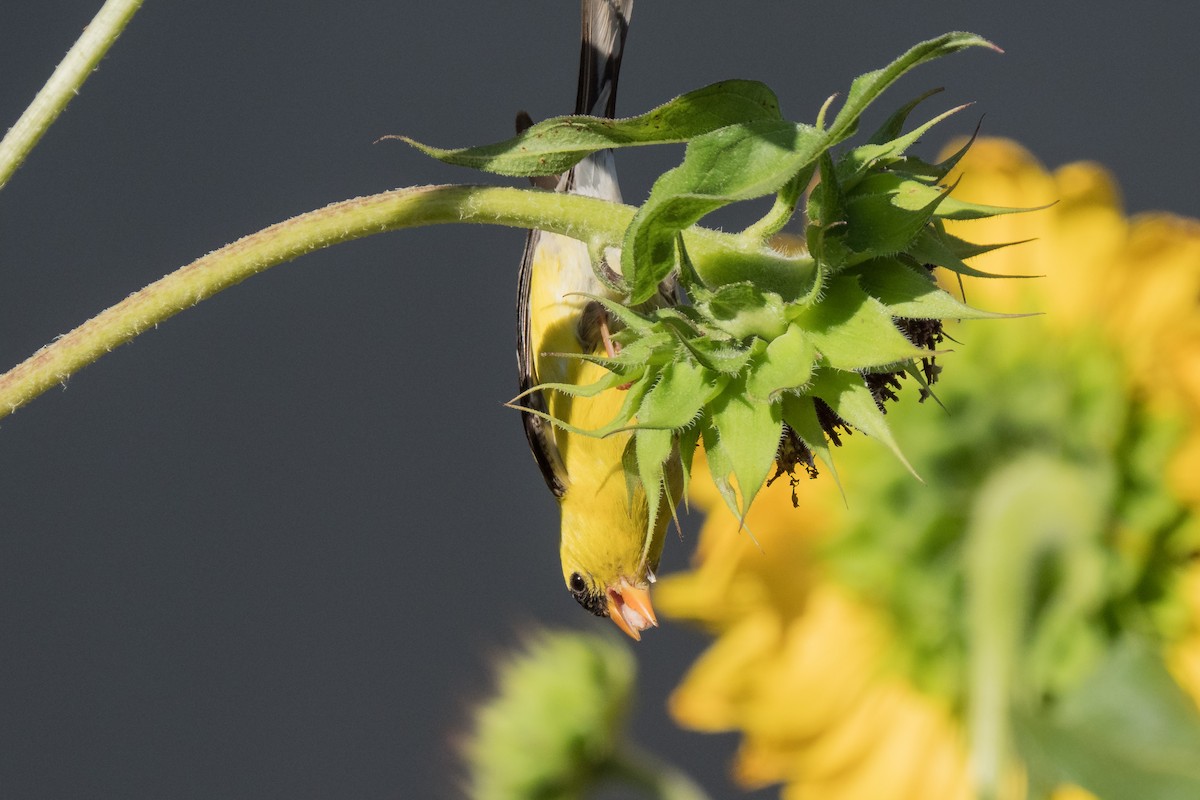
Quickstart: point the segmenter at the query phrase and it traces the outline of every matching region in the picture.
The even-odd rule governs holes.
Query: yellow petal
[[[1085,790],[1076,786],[1064,786],[1055,790],[1052,796],[1052,800],[1097,800],[1096,796]]]
[[[743,705],[746,701],[759,661],[770,656],[778,647],[781,631],[778,618],[766,610],[747,618],[724,634],[693,665],[678,688],[669,697],[668,710],[681,726],[704,731],[721,731],[736,727],[741,723]]]

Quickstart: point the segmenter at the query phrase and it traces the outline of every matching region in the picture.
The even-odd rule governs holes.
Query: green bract
[[[551,418],[552,422],[575,433],[602,437],[633,428],[626,473],[644,485],[653,505],[663,493],[663,463],[678,451],[687,479],[696,445],[703,441],[713,477],[730,507],[742,516],[772,469],[813,468],[814,455],[831,468],[829,442],[838,443],[838,430],[856,429],[884,443],[903,460],[883,416],[882,403],[901,374],[911,374],[925,388],[936,375],[934,344],[941,340],[939,320],[999,316],[971,308],[936,286],[933,268],[977,275],[963,260],[990,249],[948,236],[941,220],[985,217],[1018,210],[974,205],[954,200],[942,181],[962,153],[934,165],[906,154],[909,146],[957,108],[904,133],[907,116],[928,94],[897,110],[866,143],[835,156],[831,150],[855,134],[861,113],[894,81],[918,64],[971,47],[995,47],[972,33],[950,33],[916,46],[886,67],[855,79],[840,111],[829,122],[825,106],[813,125],[783,120],[773,92],[754,81],[726,81],[682,96],[645,115],[619,121],[570,116],[545,121],[500,144],[451,151],[415,145],[440,160],[507,175],[559,174],[591,153],[608,148],[686,141],[683,163],[661,175],[619,239],[598,229],[577,231],[594,253],[620,246],[623,304],[597,297],[623,327],[615,337],[619,354],[575,356],[603,365],[611,374],[589,386],[549,384],[537,388],[587,397],[615,387],[626,387],[625,403],[616,418],[599,430],[581,431]],[[765,217],[738,234],[696,227],[706,215],[726,205],[770,195],[777,199]],[[775,236],[791,220],[814,177],[819,179],[803,210],[807,245],[784,247]],[[678,279],[691,305],[657,308],[647,304],[664,282]]]
[[[496,696],[475,711],[475,730],[465,747],[471,767],[470,796],[479,800],[514,800],[518,798],[565,798],[579,796],[615,758],[634,679],[634,665],[629,653],[611,640],[583,635],[543,633],[530,642],[526,651],[511,657],[498,668]]]

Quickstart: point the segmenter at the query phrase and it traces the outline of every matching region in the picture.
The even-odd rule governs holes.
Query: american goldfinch
[[[627,634],[638,640],[642,630],[658,624],[649,597],[670,513],[663,502],[653,526],[649,525],[649,506],[642,488],[628,489],[623,458],[631,434],[616,434],[600,439],[568,432],[533,414],[523,413],[524,426],[533,454],[561,509],[561,563],[567,589],[584,608],[598,616],[608,616]],[[617,270],[620,264],[620,250],[609,249],[600,265],[593,265],[585,243],[563,236],[534,230],[529,233],[520,271],[518,302],[518,363],[522,393],[542,383],[592,384],[607,373],[600,365],[555,354],[614,353],[609,331],[613,322],[600,304],[582,294],[621,299],[596,276],[596,269]],[[576,113],[613,118],[619,69],[633,0],[582,0],[582,44]],[[615,387],[591,398],[571,397],[559,392],[536,391],[524,396],[524,405],[583,430],[595,430],[613,420],[627,395]],[[561,177],[536,182],[547,189],[621,201],[612,150],[592,154]],[[670,288],[663,288],[659,302],[672,302]],[[668,480],[674,503],[678,480]],[[529,118],[521,114],[517,127],[527,127]]]

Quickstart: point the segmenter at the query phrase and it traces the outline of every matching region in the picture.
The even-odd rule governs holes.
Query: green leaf
[[[722,389],[727,379],[714,374],[703,367],[688,360],[674,362],[664,367],[657,383],[650,389],[638,410],[636,420],[639,428],[678,429],[691,424],[711,397]]]
[[[658,284],[670,273],[675,263],[675,240],[678,233],[694,224],[709,213],[731,203],[775,193],[800,171],[816,159],[828,144],[828,137],[810,126],[778,120],[759,120],[753,122],[731,125],[694,138],[688,145],[682,164],[660,176],[627,230],[622,253],[622,273],[630,285],[631,301],[636,304],[648,300],[657,290]]]
[[[962,146],[955,152],[929,170],[921,173],[939,182],[946,177],[966,154],[976,141],[981,125],[980,121],[972,134]]]
[[[407,137],[397,137],[428,155],[444,162],[497,174],[522,177],[561,174],[592,153],[611,148],[684,142],[706,133],[732,124],[780,118],[777,97],[768,87],[758,81],[730,80],[711,85],[678,97],[643,115],[619,120],[582,116],[564,116],[545,120],[530,127],[517,136],[496,144],[456,149],[443,149],[421,144]]]
[[[943,88],[935,88],[926,91],[901,107],[888,118],[868,140],[869,145],[883,145],[900,136],[909,116],[916,107],[926,99],[942,92]]]
[[[690,483],[690,478],[695,454],[703,431],[707,423],[703,419],[677,433],[677,444],[680,457],[681,479],[681,497],[687,499]]]
[[[989,319],[1019,316],[983,311],[965,304],[939,287],[928,270],[917,266],[911,266],[895,258],[879,258],[858,265],[845,274],[857,276],[861,288],[868,294],[881,302],[893,317],[916,319]]]
[[[814,375],[813,381],[807,393],[822,400],[844,421],[870,437],[876,439],[889,449],[913,476],[920,480],[919,476],[903,454],[893,436],[880,409],[861,375],[856,373],[830,369],[818,369]]]
[[[868,105],[900,77],[917,66],[932,60],[972,47],[984,47],[999,51],[995,45],[972,33],[952,32],[916,45],[884,68],[860,76],[853,81],[845,103],[831,124],[831,131],[844,131],[843,137],[853,132],[859,117]]]
[[[675,247],[679,280],[690,296],[693,302],[699,302],[707,299],[709,294],[707,285],[696,270],[688,252],[682,231],[676,233]]]
[[[632,302],[639,303],[650,298],[675,265],[674,241],[678,233],[722,206],[776,192],[790,184],[794,189],[796,176],[809,167],[829,149],[854,132],[858,116],[888,86],[907,71],[927,61],[973,46],[995,47],[974,34],[952,33],[916,46],[888,66],[854,80],[847,101],[828,130],[771,119],[731,125],[697,137],[689,143],[682,165],[661,175],[627,229],[622,252],[622,272],[629,284]],[[768,227],[778,222],[772,214]]]
[[[843,222],[845,218],[844,197],[833,160],[828,153],[824,153],[819,160],[820,180],[811,193],[807,205],[807,214],[810,225],[825,228]]]
[[[755,360],[745,384],[750,397],[765,401],[774,401],[776,394],[780,391],[804,386],[811,379],[816,355],[815,346],[798,325],[791,324],[785,333],[770,342],[762,356]]]
[[[946,239],[948,235],[931,227],[921,230],[907,249],[908,254],[917,261],[943,267],[961,275],[983,278],[1021,278],[1038,277],[1033,275],[1002,275],[984,272],[968,265],[952,250]]]
[[[719,493],[734,516],[740,516],[736,495],[729,480],[733,471],[732,462],[710,415],[706,415],[701,426],[701,435],[711,477]]]
[[[777,452],[782,432],[782,420],[780,404],[755,401],[747,396],[745,377],[733,380],[727,389],[714,402],[711,407],[713,425],[719,432],[721,444],[738,484],[742,500],[738,516],[743,519],[754,498],[766,479]]]
[[[610,357],[594,353],[549,353],[545,355],[559,358],[581,360],[596,364],[612,371],[627,375],[634,373],[641,367],[660,362],[666,363],[661,356],[669,355],[676,345],[675,339],[668,332],[653,332],[643,335],[630,334],[623,336],[613,336],[614,340],[622,343],[621,351]],[[628,329],[620,333],[627,334]]]
[[[627,495],[626,500],[628,506],[633,507],[635,496],[638,490],[643,488],[639,473],[636,452],[636,437],[631,434],[622,452],[622,472],[624,476]]]
[[[626,392],[622,407],[610,422],[594,430],[579,428],[542,411],[509,403],[509,407],[532,414],[551,423],[556,427],[571,433],[596,438],[603,438],[619,431],[628,429],[635,413],[655,379],[655,372],[649,369],[645,374],[638,378]],[[581,388],[591,391],[598,385],[620,385],[629,379],[611,372],[589,387],[580,387],[570,384],[544,384],[539,387],[578,395]]]
[[[904,179],[893,173],[884,173],[863,180],[855,191],[847,197],[845,238],[849,247],[861,256],[872,257],[889,255],[905,251],[932,218],[939,207],[947,198],[949,191],[929,186],[918,181]]]
[[[1041,714],[1017,713],[1018,745],[1029,766],[1041,781],[1072,782],[1107,800],[1190,800],[1200,796],[1200,713],[1165,668],[1157,646],[1129,636],[1114,647],[1092,674],[1074,691],[1063,698],[1060,705]]]
[[[574,397],[589,398],[597,396],[601,393],[624,383],[631,379],[628,376],[614,372],[610,372],[591,384],[583,385],[579,384],[550,382],[539,384],[530,388],[513,398],[511,404],[537,391],[552,391]]]
[[[780,296],[772,292],[766,292],[752,282],[744,281],[719,287],[700,308],[710,317],[718,328],[739,341],[754,336],[769,340],[783,333],[788,324],[784,314],[784,305]]]
[[[566,295],[584,297],[601,305],[626,327],[639,331],[648,331],[653,325],[653,320],[610,298],[583,292],[579,292]]]
[[[973,243],[962,239],[947,232],[939,220],[934,226],[934,233],[936,237],[949,252],[959,259],[964,260],[1008,247],[1022,244],[1033,241],[1033,239],[999,243]]]
[[[647,536],[648,540],[654,529],[663,495],[664,475],[664,464],[671,454],[675,437],[670,430],[648,429],[640,429],[635,432],[635,450],[639,477],[643,487],[649,510]]]
[[[787,254],[756,242],[748,246],[746,238],[727,236],[719,246],[708,251],[693,262],[706,287],[717,287],[728,284],[749,281],[762,291],[775,293],[788,303],[813,292],[817,271],[813,258],[806,254]],[[705,292],[694,292],[689,288],[697,305],[705,299]]]
[[[870,167],[881,160],[894,161],[934,126],[945,119],[968,106],[960,105],[937,116],[905,135],[881,142],[875,142],[855,148],[847,153],[838,161],[837,168],[838,176],[846,191],[854,188],[857,179],[866,174]]]
[[[1024,213],[1034,211],[1043,210],[1051,206],[1047,205],[1036,207],[1011,207],[995,206],[972,203],[950,197],[938,208],[937,215],[940,219],[959,220],[973,220],[989,218],[997,216]]]
[[[820,303],[794,311],[792,321],[809,333],[810,339],[823,358],[823,364],[839,370],[854,370],[891,365],[913,358],[930,356],[930,352],[911,343],[896,327],[889,309],[864,291],[853,276],[839,276],[830,282]]]
[[[722,340],[705,336],[689,338],[680,335],[680,342],[698,362],[708,369],[718,373],[730,376],[740,373],[749,361],[753,353],[750,348],[742,346],[732,340]]]
[[[811,164],[802,169],[778,190],[775,202],[765,216],[744,231],[744,236],[764,242],[784,228],[794,215],[797,206],[812,178],[817,165]]]
[[[930,204],[939,202],[946,192],[945,188],[914,179],[902,173],[891,171],[883,171],[874,173],[859,183],[852,197],[856,200],[876,197],[887,199],[895,208],[908,211],[920,211],[926,209]]]

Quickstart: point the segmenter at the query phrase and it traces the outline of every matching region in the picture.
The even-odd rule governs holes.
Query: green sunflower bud
[[[647,498],[664,497],[662,461],[681,452],[687,482],[691,449],[703,441],[717,487],[734,513],[743,517],[774,465],[777,477],[801,466],[812,475],[818,459],[832,469],[829,446],[854,429],[880,441],[907,465],[884,419],[883,401],[894,399],[902,377],[913,376],[925,396],[936,377],[942,318],[977,319],[1001,316],[971,308],[937,286],[932,272],[939,267],[965,274],[978,274],[962,260],[987,249],[948,236],[941,222],[1019,211],[959,202],[941,182],[965,150],[938,164],[928,164],[906,152],[919,137],[958,108],[902,133],[916,100],[892,116],[868,142],[835,158],[830,150],[852,133],[862,109],[895,77],[924,60],[982,40],[949,36],[917,47],[885,69],[862,77],[833,124],[799,125],[771,117],[715,129],[691,139],[682,165],[662,176],[625,234],[622,264],[633,305],[648,299],[661,282],[675,276],[692,302],[688,307],[623,306],[600,299],[623,327],[614,339],[622,349],[615,357],[586,356],[614,373],[591,387],[544,386],[580,396],[623,385],[630,392],[620,414],[602,429],[578,432],[601,436],[635,428],[628,460],[633,480],[645,483]],[[716,207],[773,192],[778,198],[767,217],[738,236],[685,228]],[[807,226],[805,245],[772,238],[798,203],[798,188],[820,175],[804,210]]]
[[[612,762],[629,703],[635,669],[630,652],[606,638],[563,633],[541,635],[530,643],[526,651],[510,658],[498,668],[496,696],[475,712],[476,726],[465,751],[471,768],[470,795],[477,800],[502,800],[524,798],[568,798],[578,796]]]
[[[712,474],[730,508],[743,517],[774,464],[777,476],[802,466],[812,474],[818,459],[831,469],[830,446],[851,430],[860,430],[902,457],[883,417],[883,401],[893,399],[901,378],[911,374],[925,395],[935,377],[941,319],[999,317],[971,308],[938,287],[930,271],[939,267],[963,274],[979,274],[963,261],[993,247],[966,243],[945,233],[943,220],[979,218],[1018,210],[961,203],[942,182],[963,153],[934,165],[908,154],[909,148],[955,108],[905,132],[908,116],[927,94],[903,106],[865,143],[836,155],[834,151],[856,133],[861,114],[895,81],[920,64],[973,47],[998,48],[972,33],[950,33],[917,45],[889,64],[855,79],[836,115],[827,102],[812,125],[784,120],[774,93],[754,81],[727,81],[683,95],[646,114],[618,121],[569,116],[546,121],[503,143],[459,150],[418,147],[438,159],[507,175],[556,175],[598,150],[687,142],[682,163],[660,176],[619,237],[610,229],[578,230],[593,256],[597,279],[622,299],[591,297],[609,311],[612,349],[568,356],[602,365],[611,373],[590,386],[549,383],[531,389],[588,398],[609,390],[627,391],[621,410],[609,423],[593,430],[576,429],[536,408],[513,405],[574,433],[602,437],[633,429],[624,470],[631,489],[641,484],[650,507],[649,530],[656,526],[669,471],[663,463],[680,455],[687,484],[692,452],[702,440]],[[775,195],[768,214],[739,234],[697,227],[702,218],[726,205]],[[806,225],[803,245],[780,243],[776,236],[797,213]],[[619,248],[619,275],[605,259]],[[820,179],[800,210],[801,201],[814,176]],[[677,285],[691,304],[678,304]]]
[[[496,695],[476,711],[474,731],[464,748],[470,770],[469,795],[476,800],[578,800],[598,786],[617,784],[636,789],[640,796],[662,800],[708,800],[703,791],[678,769],[656,758],[631,742],[623,730],[634,686],[635,663],[627,647],[607,637],[561,632],[542,632],[524,650],[498,666]]]

